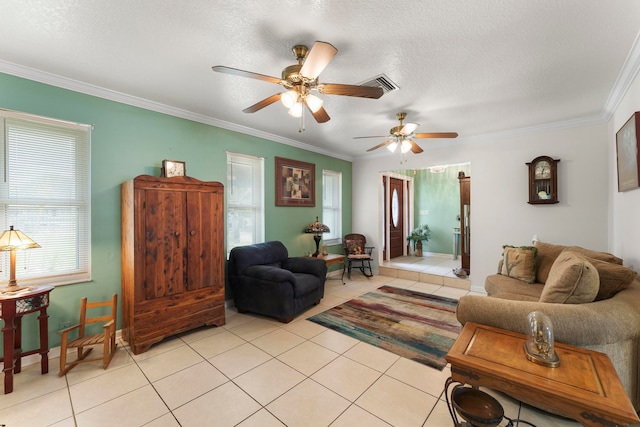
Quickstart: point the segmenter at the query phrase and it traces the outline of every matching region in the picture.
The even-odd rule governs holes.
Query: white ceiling
[[[630,62],[632,49],[640,28],[640,0],[446,0],[414,1],[274,0],[267,1],[155,0],[1,0],[0,5],[0,72],[19,75],[249,133],[347,158],[366,156],[366,150],[385,139],[352,139],[356,136],[385,135],[397,124],[395,113],[406,110],[408,122],[420,123],[417,132],[458,131],[459,140],[417,140],[426,152],[432,144],[454,144],[495,133],[564,122],[606,119]],[[307,115],[306,131],[298,133],[298,123],[279,102],[251,115],[241,110],[281,90],[280,86],[266,82],[213,72],[212,65],[223,65],[277,77],[284,67],[297,63],[290,49],[297,44],[312,45],[315,40],[331,42],[339,52],[320,76],[320,82],[358,84],[384,73],[401,88],[376,100],[320,94],[331,120],[320,125]],[[388,150],[373,152],[379,156]]]

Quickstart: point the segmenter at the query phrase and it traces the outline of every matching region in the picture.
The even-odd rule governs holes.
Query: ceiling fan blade
[[[455,132],[443,132],[439,133],[418,133],[412,136],[415,138],[455,138],[459,135]]]
[[[243,110],[243,112],[248,113],[253,113],[258,111],[280,100],[282,93],[278,93],[264,99],[253,105]]]
[[[315,112],[313,112],[305,100],[305,104],[313,116],[315,120],[319,123],[324,123],[330,120],[330,117],[326,111],[322,106]]]
[[[375,146],[367,150],[367,152],[369,152],[375,150],[379,148],[390,144],[391,142],[392,141],[388,140]]]
[[[413,123],[406,123],[402,129],[401,129],[400,133],[406,136],[406,135],[410,135],[418,128],[419,124]]]
[[[316,41],[307,55],[302,67],[300,70],[300,74],[309,79],[316,79],[337,53],[337,49],[329,43],[320,41]]]
[[[389,136],[390,135],[385,135],[383,136],[367,136],[353,137],[353,139],[357,139],[372,138],[388,138]]]
[[[411,145],[411,150],[414,154],[418,154],[424,151],[423,150],[417,143],[416,144],[413,140],[407,139],[407,140]]]
[[[383,95],[383,89],[380,87],[353,85],[328,83],[327,83],[317,85],[318,92],[330,95],[337,95],[359,97],[377,99]]]
[[[224,73],[238,76],[251,78],[268,82],[277,84],[281,84],[281,79],[274,77],[256,73],[224,66],[213,66],[212,69],[214,71]]]

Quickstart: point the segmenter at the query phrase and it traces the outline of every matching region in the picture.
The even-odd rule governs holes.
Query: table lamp
[[[314,233],[314,239],[316,246],[316,252],[311,256],[316,257],[319,255],[319,245],[321,238],[322,233],[330,232],[329,227],[319,222],[318,217],[316,217],[316,221],[310,224],[304,229],[304,233]]]
[[[15,230],[11,225],[9,230],[4,231],[0,238],[0,251],[10,251],[10,279],[7,288],[1,292],[4,293],[12,293],[29,288],[27,287],[19,287],[15,278],[16,250],[36,248],[42,247],[19,230]]]

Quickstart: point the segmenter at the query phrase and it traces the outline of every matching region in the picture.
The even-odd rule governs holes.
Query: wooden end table
[[[53,290],[53,286],[39,286],[33,289],[12,295],[0,294],[0,317],[4,320],[3,335],[4,352],[1,360],[4,364],[3,368],[4,374],[4,394],[13,392],[13,374],[21,373],[21,357],[39,353],[41,357],[41,374],[48,374],[48,316],[46,311],[49,304],[49,294]],[[38,349],[25,352],[21,351],[21,320],[24,315],[38,311],[40,345]]]
[[[344,269],[344,260],[345,256],[344,255],[336,254],[329,254],[325,255],[318,255],[317,258],[325,261],[328,267],[335,264],[342,264],[343,266],[343,271]],[[341,279],[343,284],[345,284],[344,280],[342,279]],[[330,277],[328,277],[328,279],[333,279]]]
[[[608,356],[602,353],[559,343],[554,344],[561,365],[553,369],[527,360],[524,347],[527,337],[521,334],[492,327],[468,322],[464,327],[460,335],[446,356],[446,360],[451,364],[451,378],[455,381],[475,387],[481,386],[506,393],[516,399],[547,411],[573,419],[585,426],[623,426],[640,421],[624,389]]]

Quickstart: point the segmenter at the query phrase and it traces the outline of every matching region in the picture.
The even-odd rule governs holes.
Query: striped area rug
[[[446,366],[445,356],[457,337],[461,327],[455,316],[457,300],[450,298],[387,286],[384,286],[309,318],[309,320],[367,343],[440,370]]]

